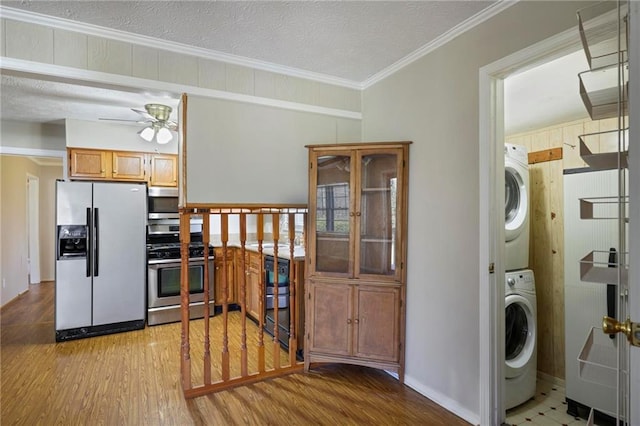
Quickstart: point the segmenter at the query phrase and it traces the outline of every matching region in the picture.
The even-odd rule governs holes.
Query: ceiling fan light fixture
[[[157,131],[156,136],[156,142],[159,144],[166,144],[170,142],[173,138],[173,136],[170,130],[164,127],[162,127]]]
[[[152,126],[147,126],[138,132],[138,135],[143,139],[148,142],[151,142],[156,136],[156,129]]]

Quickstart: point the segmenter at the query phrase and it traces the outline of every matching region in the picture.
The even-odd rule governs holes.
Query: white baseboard
[[[455,414],[473,425],[480,425],[480,418],[479,413],[471,411],[467,408],[462,406],[456,401],[427,386],[408,375],[405,375],[405,384],[424,396],[428,398],[447,410]]]

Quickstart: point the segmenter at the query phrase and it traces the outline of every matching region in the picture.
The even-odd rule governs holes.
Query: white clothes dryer
[[[505,408],[509,409],[525,402],[535,395],[537,370],[537,357],[536,353],[537,327],[535,280],[533,270],[521,270],[506,273],[505,280],[505,399]]]
[[[530,207],[529,198],[529,176],[528,153],[526,147],[512,144],[506,144],[504,149],[505,155],[505,270],[509,271],[527,268],[529,263],[529,211]]]

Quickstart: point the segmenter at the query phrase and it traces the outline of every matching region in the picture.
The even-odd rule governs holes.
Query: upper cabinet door
[[[146,169],[145,165],[146,161],[146,154],[137,152],[122,152],[114,151],[112,154],[112,176],[114,180],[144,181],[146,177]]]
[[[315,229],[311,229],[312,234],[310,243],[314,245],[315,263],[311,268],[318,273],[326,273],[330,275],[351,275],[353,260],[353,214],[355,206],[353,198],[353,188],[355,181],[355,176],[353,172],[354,156],[350,151],[340,151],[336,152],[326,151],[311,154],[311,168],[312,172],[310,176],[311,192],[309,207],[310,223],[315,224]]]
[[[149,182],[150,186],[166,186],[173,187],[177,186],[177,179],[178,169],[177,164],[178,156],[174,155],[154,154],[150,156],[151,169]]]
[[[402,204],[398,188],[402,188],[401,181],[402,151],[398,150],[376,150],[358,151],[357,156],[358,174],[355,215],[355,227],[358,231],[358,237],[355,243],[355,255],[356,261],[354,275],[360,277],[367,275],[375,275],[378,279],[382,276],[399,280],[400,253],[399,236],[400,226],[399,215]]]
[[[107,170],[108,162],[111,158],[111,153],[99,150],[69,148],[69,178],[99,179],[104,179],[111,176],[110,169]]]

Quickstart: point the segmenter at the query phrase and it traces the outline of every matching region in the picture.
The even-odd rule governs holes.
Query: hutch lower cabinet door
[[[305,355],[305,366],[308,370],[313,362],[341,362],[369,366],[397,372],[400,381],[404,380],[404,350],[406,271],[408,152],[410,142],[309,145],[309,205],[306,266],[307,274],[307,351]]]
[[[310,281],[309,304],[311,312],[312,322],[315,326],[309,334],[310,338],[309,347],[310,351],[320,354],[339,355],[374,361],[399,363],[400,343],[398,318],[400,313],[400,286],[359,285],[346,285],[327,283],[319,283]]]

